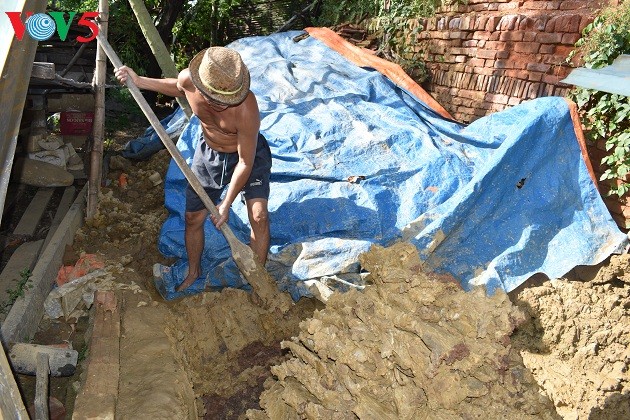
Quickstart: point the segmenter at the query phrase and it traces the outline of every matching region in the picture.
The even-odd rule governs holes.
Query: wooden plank
[[[83,222],[86,186],[84,187],[77,197],[47,246],[43,251],[33,270],[31,280],[32,288],[26,291],[25,296],[17,299],[2,326],[0,330],[0,338],[5,346],[18,342],[30,342],[36,331],[44,313],[43,303],[52,288],[62,263],[62,258],[66,245],[72,243],[74,235]]]
[[[48,354],[42,352],[37,354],[36,390],[35,397],[35,420],[48,420],[49,418],[48,398],[49,382],[49,361]]]
[[[51,224],[47,235],[44,241],[42,248],[45,249],[52,238],[58,227],[61,223],[72,203],[76,192],[76,188],[74,186],[70,186],[65,188],[62,198],[57,208],[55,215]]]
[[[35,231],[54,192],[54,188],[40,188],[22,216],[13,233],[15,235],[25,235],[30,236],[34,235]]]
[[[0,345],[0,418],[10,420],[28,420],[29,416],[24,404],[18,387],[12,372],[4,350]]]
[[[118,397],[120,369],[120,307],[115,293],[111,291],[96,291],[94,298],[94,320],[85,375],[85,380],[76,398],[72,419],[114,419]]]

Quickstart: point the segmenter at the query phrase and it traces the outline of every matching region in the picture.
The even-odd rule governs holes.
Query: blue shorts
[[[239,160],[238,152],[228,153],[216,151],[208,146],[202,136],[195,151],[191,169],[214,204],[218,204],[224,189],[230,182],[235,168]],[[271,153],[268,143],[263,135],[259,133],[257,144],[256,154],[252,171],[242,191],[245,200],[259,198],[268,199],[270,190],[269,180],[272,163]],[[197,194],[190,185],[186,187],[186,212],[193,212],[205,209],[205,206]]]

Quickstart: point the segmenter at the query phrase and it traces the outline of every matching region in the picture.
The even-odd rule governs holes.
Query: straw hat
[[[224,47],[210,47],[198,53],[189,63],[189,69],[192,81],[198,90],[213,101],[227,105],[237,105],[243,102],[249,93],[250,81],[250,75],[238,52]]]

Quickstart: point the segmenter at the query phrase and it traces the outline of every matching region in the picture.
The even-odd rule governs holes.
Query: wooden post
[[[87,220],[93,219],[97,212],[98,208],[98,198],[100,190],[102,175],[102,167],[104,136],[105,110],[105,89],[107,62],[107,57],[102,48],[99,41],[96,58],[96,65],[93,83],[93,88],[95,92],[95,107],[93,131],[93,141],[90,162],[90,166],[88,188],[87,209],[86,216]],[[106,38],[109,13],[109,7],[108,0],[99,0],[99,34]]]
[[[129,0],[132,9],[139,23],[141,29],[165,77],[170,78],[177,78],[179,72],[176,67],[165,44],[160,36],[146,7],[143,0]],[[180,97],[176,99],[188,118],[192,117],[192,111],[185,97]]]

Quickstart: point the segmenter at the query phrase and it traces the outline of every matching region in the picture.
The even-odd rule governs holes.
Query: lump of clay
[[[281,344],[292,352],[293,358],[271,369],[277,380],[268,381],[259,401],[263,410],[248,410],[249,419],[302,418],[456,419],[463,418],[559,418],[550,400],[539,393],[539,388],[531,374],[524,366],[520,354],[510,345],[510,336],[517,325],[525,319],[523,313],[512,305],[505,293],[499,292],[488,298],[483,289],[467,293],[444,276],[422,274],[416,248],[409,244],[399,244],[387,249],[376,247],[361,257],[362,267],[371,272],[374,284],[362,292],[354,290],[331,296],[326,308],[301,325],[299,336]]]

